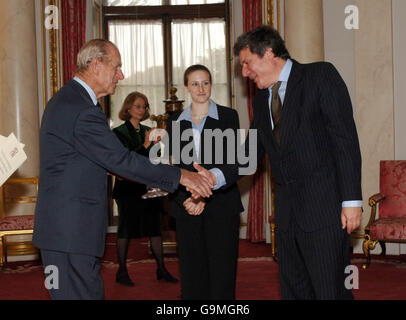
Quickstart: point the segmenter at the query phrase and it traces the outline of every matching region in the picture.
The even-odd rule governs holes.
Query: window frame
[[[229,0],[225,0],[224,3],[189,5],[170,5],[168,0],[163,0],[164,5],[158,6],[103,6],[103,21],[104,35],[105,39],[109,39],[108,28],[108,22],[116,20],[125,20],[129,21],[140,20],[162,20],[163,29],[164,55],[165,83],[165,99],[170,98],[170,90],[173,86],[172,63],[172,47],[171,24],[172,20],[180,19],[187,20],[200,19],[219,18],[224,19],[226,26],[226,53],[227,75],[229,101],[232,101],[230,50],[230,11]],[[108,97],[105,101],[106,109],[105,107],[106,116],[110,119],[110,100]]]

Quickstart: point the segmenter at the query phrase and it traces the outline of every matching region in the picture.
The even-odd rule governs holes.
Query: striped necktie
[[[281,81],[277,81],[272,88],[271,110],[272,118],[274,126],[273,133],[275,139],[278,145],[280,145],[280,123],[282,112],[282,104],[278,91],[280,87],[281,83]]]

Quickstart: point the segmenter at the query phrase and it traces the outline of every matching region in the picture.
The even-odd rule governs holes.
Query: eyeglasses
[[[145,109],[145,110],[149,108],[150,107],[143,105],[139,105],[135,104],[131,106],[134,107],[137,109]]]

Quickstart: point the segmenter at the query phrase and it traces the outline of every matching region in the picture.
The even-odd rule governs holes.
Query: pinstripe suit
[[[341,202],[362,199],[361,190],[361,156],[355,124],[353,118],[351,101],[345,84],[333,65],[323,62],[308,64],[300,64],[294,61],[287,85],[280,127],[280,147],[273,138],[268,102],[269,90],[261,90],[253,99],[254,115],[251,129],[258,129],[257,152],[257,159],[261,159],[266,151],[270,160],[275,186],[275,220],[277,228],[277,244],[282,298],[287,299],[335,299],[352,298],[351,292],[344,289],[345,266],[349,264],[349,236],[341,227]],[[225,172],[227,184],[235,181],[237,172]]]

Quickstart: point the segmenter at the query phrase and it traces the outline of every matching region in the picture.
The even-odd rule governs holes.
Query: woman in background
[[[185,188],[181,187],[174,193],[170,203],[169,214],[176,218],[176,230],[180,263],[182,299],[235,299],[235,289],[238,252],[240,217],[243,208],[239,191],[237,185],[233,184],[227,188],[214,189],[211,198],[193,200]],[[239,120],[238,113],[231,108],[220,106],[210,99],[212,83],[211,72],[204,65],[193,65],[184,72],[184,87],[190,95],[192,102],[184,111],[175,112],[168,120],[167,130],[169,137],[169,151],[173,158],[173,163],[178,164],[182,168],[192,171],[196,171],[192,164],[184,156],[180,160],[173,150],[184,150],[193,143],[194,147],[193,155],[202,161],[201,166],[209,170],[217,166],[215,159],[219,150],[215,150],[213,141],[211,150],[206,150],[204,146],[204,130],[209,129],[213,130],[220,129],[222,133],[227,129],[232,129],[236,139],[239,126]],[[194,130],[187,141],[180,140],[185,130]],[[227,151],[224,146],[222,161],[226,165]],[[175,136],[175,126],[179,127],[176,132],[180,132],[179,138]],[[211,151],[211,159],[206,158]]]
[[[157,264],[157,268],[156,275],[158,280],[163,279],[168,282],[178,282],[178,280],[169,274],[165,267],[162,244],[161,229],[161,220],[162,206],[159,199],[142,199],[142,195],[147,192],[147,185],[118,178],[116,178],[113,193],[113,197],[117,203],[118,211],[117,252],[119,266],[116,276],[116,282],[123,285],[130,286],[134,285],[128,274],[126,261],[130,239],[150,237],[151,250]],[[149,136],[151,128],[145,126],[140,123],[149,117],[149,105],[147,97],[143,94],[138,92],[132,92],[126,98],[119,113],[119,118],[125,122],[112,130],[127,149],[136,152],[145,156],[149,156],[149,151],[152,146]]]

